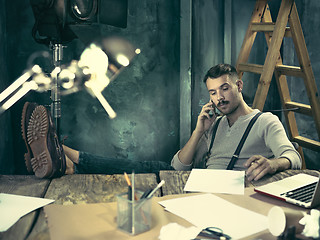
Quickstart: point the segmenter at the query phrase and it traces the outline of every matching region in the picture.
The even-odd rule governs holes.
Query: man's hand
[[[216,117],[215,115],[211,116],[209,114],[210,111],[214,112],[214,107],[212,102],[209,102],[203,106],[198,118],[195,130],[196,131],[202,134],[203,133],[208,130],[211,125],[215,121]]]
[[[207,131],[217,117],[215,115],[211,117],[209,114],[210,111],[214,111],[213,103],[209,102],[203,106],[198,118],[196,127],[187,143],[186,144],[181,150],[178,155],[180,162],[186,165],[188,165],[192,163],[196,148],[198,143],[202,136],[205,131]]]
[[[248,168],[246,172],[247,180],[250,181],[254,180],[256,181],[260,179],[267,174],[273,174],[277,172],[277,171],[281,171],[289,168],[291,164],[289,160],[285,158],[273,159],[268,159],[260,155],[255,155],[251,157],[245,162],[244,166]]]

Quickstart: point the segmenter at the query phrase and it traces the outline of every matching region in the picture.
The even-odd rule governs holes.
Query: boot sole
[[[26,103],[23,108],[22,112],[21,125],[22,137],[25,143],[27,151],[28,152],[24,154],[25,164],[28,172],[30,173],[34,172],[33,171],[31,164],[32,153],[27,141],[27,135],[26,124],[28,124],[24,121],[26,121],[26,115],[27,109],[29,105],[29,103]]]
[[[32,157],[30,161],[32,169],[36,176],[40,178],[45,178],[50,176],[53,170],[52,161],[49,151],[47,147],[47,136],[49,127],[49,123],[47,114],[46,110],[44,106],[37,106],[32,113],[29,122],[27,129],[27,140],[33,154],[33,159]]]

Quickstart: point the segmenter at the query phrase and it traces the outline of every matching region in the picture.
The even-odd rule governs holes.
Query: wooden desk
[[[76,175],[70,175],[51,180],[43,179],[38,179],[30,175],[26,176],[18,175],[0,175],[0,192],[5,193],[9,193],[37,197],[43,197],[55,200],[54,204],[60,204],[65,205],[70,204],[89,203],[110,202],[115,201],[117,194],[127,191],[127,185],[123,175],[84,175],[78,174]],[[23,217],[13,226],[7,231],[0,234],[0,239],[9,240],[18,240],[22,239],[33,240],[50,240],[49,231],[42,208],[32,212]],[[136,174],[135,182],[137,188],[144,190],[155,187],[163,178],[166,182],[161,191],[157,191],[155,196],[161,196],[184,193],[183,189],[190,172],[186,171],[161,171],[159,175],[160,179],[154,174]],[[258,186],[302,172],[316,176],[320,173],[314,170],[289,170],[284,172],[276,174],[272,176],[268,176],[256,182],[246,183],[246,186]]]
[[[50,183],[50,180],[38,179],[33,176],[12,175],[0,175],[0,193],[8,193],[36,197],[44,197],[47,189]],[[0,239],[7,240],[5,239],[11,240],[18,239],[16,240],[25,239],[28,235],[31,230],[32,232],[32,227],[33,223],[37,221],[38,215],[41,210],[31,212],[22,218],[8,230],[5,232],[0,233]]]
[[[186,193],[183,190],[190,173],[190,171],[161,171],[160,173],[160,177],[161,181],[162,179],[166,181],[166,183],[163,187],[162,192],[163,190],[163,195],[180,194]],[[280,180],[286,177],[294,175],[300,173],[304,173],[319,177],[319,171],[313,170],[285,170],[287,171],[277,173],[273,175],[268,175],[257,181],[252,181],[250,182],[246,181],[245,184],[246,187],[254,187],[263,185],[272,182]]]
[[[56,200],[54,204],[70,204],[89,203],[110,202],[115,201],[116,195],[127,191],[127,183],[122,175],[87,175],[77,174],[75,175],[68,175],[52,180],[38,179],[34,176],[8,175],[0,175],[0,192],[37,197],[43,197]],[[39,209],[30,213],[23,217],[13,226],[7,231],[0,234],[0,239],[7,240],[18,240],[22,239],[35,240],[50,240],[48,228],[43,210]],[[143,190],[154,188],[157,184],[157,179],[155,174],[136,174],[135,181],[136,188]],[[157,191],[154,196],[161,196],[160,191]]]

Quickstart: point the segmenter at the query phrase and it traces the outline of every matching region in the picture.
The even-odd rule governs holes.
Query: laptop
[[[284,179],[274,182],[258,187],[253,188],[256,192],[270,196],[287,202],[293,204],[306,208],[312,208],[320,204],[320,176],[317,177],[302,173],[296,175],[288,177]]]

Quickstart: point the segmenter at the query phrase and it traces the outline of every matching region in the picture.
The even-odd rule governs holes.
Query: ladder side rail
[[[288,21],[288,19],[293,1],[294,0],[283,0],[280,7],[277,19],[275,25],[275,30],[272,35],[272,38],[270,44],[265,61],[262,74],[261,74],[259,82],[253,104],[253,107],[261,110],[262,112],[265,103],[269,88],[275,68],[277,60],[279,57],[280,50]]]
[[[299,134],[294,112],[290,111],[287,111],[287,107],[286,103],[291,102],[291,98],[289,89],[287,79],[285,75],[281,74],[281,72],[275,68],[274,72],[282,105],[283,109],[286,109],[283,113],[285,118],[285,122],[287,127],[287,133],[290,140],[290,141],[294,141],[295,136],[296,137],[300,135]],[[302,169],[306,168],[305,160],[302,147],[299,145],[298,149],[297,149],[302,159]],[[265,37],[268,47],[270,47],[271,37],[272,39],[272,33],[266,31],[265,36]],[[269,11],[265,13],[265,15],[263,21],[267,21],[268,22],[272,21],[272,19],[270,11]],[[283,65],[282,59],[279,50],[278,54],[278,58],[276,62],[276,66]]]
[[[283,109],[286,109],[286,102],[291,102],[291,98],[286,76],[281,74],[277,69],[276,67],[274,71],[274,72],[277,83],[278,88],[281,101]],[[294,114],[287,111],[285,111],[284,114],[286,121],[286,125],[288,128],[289,134],[288,132],[289,137],[291,140],[295,137],[299,135],[297,126]],[[270,33],[266,31],[265,36],[265,38],[269,49],[271,44],[270,44],[272,37]],[[270,11],[269,11],[265,13],[265,15],[263,21],[269,22],[273,20],[272,19]],[[276,61],[276,65],[283,65],[282,59],[280,53],[280,51],[278,51],[278,57]]]
[[[318,135],[320,140],[320,103],[319,94],[315,80],[312,68],[303,33],[296,6],[294,3],[291,14],[289,18],[289,22],[292,34],[292,36],[296,51],[298,60],[303,71],[305,75],[304,80],[309,100],[311,107],[314,120]]]

